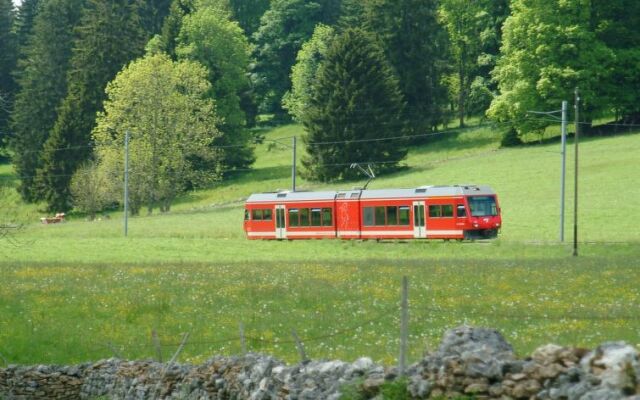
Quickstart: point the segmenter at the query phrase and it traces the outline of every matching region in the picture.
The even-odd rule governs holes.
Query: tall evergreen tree
[[[217,114],[220,119],[218,128],[223,134],[213,142],[214,146],[225,147],[223,163],[227,169],[247,168],[255,159],[250,144],[251,134],[246,128],[246,117],[241,107],[241,97],[249,88],[248,70],[249,66],[250,45],[238,23],[231,20],[230,11],[210,6],[200,6],[197,10],[183,18],[182,27],[179,37],[177,51],[179,58],[197,61],[208,68],[211,85],[211,96],[215,101]]]
[[[173,0],[170,6],[169,13],[165,19],[162,27],[160,40],[162,50],[175,60],[176,58],[176,51],[178,36],[182,26],[182,21],[185,16],[190,14],[195,8],[194,0]]]
[[[14,16],[14,12],[12,0],[0,0],[0,148],[2,148],[9,134],[8,130],[10,110],[15,89],[15,83],[13,77],[13,72],[16,66],[17,57],[16,38],[13,30]]]
[[[349,168],[351,162],[367,163],[375,161],[377,172],[383,172],[394,169],[407,153],[406,139],[396,139],[406,134],[403,118],[404,104],[398,81],[382,50],[372,35],[361,29],[348,29],[337,37],[327,51],[325,60],[320,67],[309,105],[302,121],[308,134],[305,138],[308,156],[302,160],[309,177],[324,181],[340,178],[351,179],[358,176],[358,172]]]
[[[40,11],[34,22],[33,33],[28,45],[23,52],[23,56],[19,66],[18,82],[20,89],[16,96],[15,105],[12,116],[12,124],[15,135],[11,143],[13,150],[13,161],[17,174],[22,177],[18,190],[25,201],[38,201],[37,190],[34,185],[36,171],[41,165],[41,152],[43,144],[48,138],[57,117],[57,109],[67,93],[67,75],[71,58],[74,30],[78,23],[85,0],[49,0],[43,3]]]
[[[617,117],[631,123],[640,123],[640,64],[640,2],[633,0],[613,0],[605,2],[592,1],[592,20],[591,24],[594,28],[596,37],[606,45],[613,53],[613,71],[610,79],[605,85],[607,98],[611,99],[611,105],[615,112]]]
[[[406,118],[413,134],[422,134],[430,131],[443,121],[442,109],[446,104],[446,92],[441,83],[443,71],[444,34],[437,20],[437,0],[368,0],[363,3],[364,11],[364,28],[377,34],[383,44],[386,55],[397,73],[400,83],[401,90],[407,103]]]
[[[20,55],[23,56],[24,54],[23,50],[26,48],[29,38],[32,33],[36,15],[41,4],[42,0],[22,0],[17,12],[15,26],[15,30],[17,37],[17,43]]]
[[[235,18],[248,36],[250,36],[257,31],[260,25],[260,19],[269,7],[269,0],[230,0],[230,4]]]
[[[282,97],[291,88],[290,73],[291,69],[295,62],[296,56],[302,46],[311,36],[315,27],[319,23],[333,24],[339,15],[340,3],[334,0],[273,0],[269,9],[262,17],[260,27],[253,37],[256,47],[255,55],[256,59],[255,77],[261,111],[275,113],[277,117],[287,118],[281,106]]]
[[[70,206],[70,197],[69,184],[72,175],[79,166],[91,156],[91,131],[95,123],[96,113],[101,110],[105,94],[104,90],[106,85],[124,65],[142,54],[147,38],[140,17],[140,1],[130,0],[115,0],[106,2],[101,0],[90,0],[83,13],[74,47],[68,79],[68,93],[60,108],[58,116],[51,135],[43,147],[42,166],[38,171],[38,181],[43,189],[43,194],[50,210],[67,210]]]

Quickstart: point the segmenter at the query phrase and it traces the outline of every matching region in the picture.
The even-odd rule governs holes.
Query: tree
[[[502,54],[493,73],[501,94],[492,101],[488,115],[500,121],[511,121],[519,134],[541,130],[551,123],[543,119],[526,118],[528,110],[546,110],[557,109],[562,100],[572,99],[574,88],[578,86],[582,94],[581,117],[588,121],[609,109],[610,101],[601,91],[602,82],[607,82],[611,73],[613,54],[596,36],[590,28],[591,9],[589,0],[572,0],[554,1],[552,5],[542,0],[515,0],[512,4],[512,15],[506,20],[503,30]]]
[[[41,0],[22,0],[18,8],[16,18],[14,31],[16,32],[18,50],[21,57],[24,56],[23,51],[27,46],[28,42],[33,30],[35,19],[41,5]]]
[[[281,106],[282,97],[290,89],[291,83],[289,76],[291,69],[295,62],[296,56],[302,45],[310,38],[317,23],[332,23],[323,19],[329,17],[334,18],[334,13],[330,12],[332,2],[326,0],[321,3],[317,1],[299,0],[273,0],[270,7],[262,17],[260,27],[253,37],[256,47],[255,54],[256,60],[255,77],[261,112],[275,113],[277,117],[285,117],[285,113]]]
[[[628,88],[640,88],[640,2],[632,0],[612,0],[605,2],[592,1],[592,19],[591,24],[594,28],[597,39],[603,42],[613,53],[613,70],[609,82],[602,82],[606,92],[605,96],[611,100],[611,105],[616,115],[616,119],[623,119],[630,123],[640,123],[640,91]]]
[[[251,137],[250,133],[246,128],[246,116],[241,107],[241,97],[249,88],[250,83],[248,76],[250,46],[237,22],[231,20],[229,12],[223,9],[210,6],[199,6],[193,13],[184,17],[178,41],[177,52],[179,59],[196,60],[209,69],[209,80],[212,84],[211,95],[216,104],[219,121],[218,129],[223,133],[215,140],[214,145],[225,148],[223,162],[226,169],[243,169],[252,164],[255,159],[250,143]]]
[[[363,26],[368,30],[375,33],[381,41],[388,59],[394,68],[398,76],[402,93],[407,104],[405,117],[413,134],[422,134],[432,130],[443,121],[442,109],[447,105],[446,92],[441,84],[441,80],[443,73],[444,33],[437,20],[437,0],[368,0],[363,3]]]
[[[319,23],[316,27],[310,40],[303,45],[296,58],[296,64],[292,67],[291,78],[292,86],[291,91],[287,92],[283,98],[283,108],[287,110],[295,120],[301,121],[303,118],[309,103],[312,91],[312,86],[316,79],[316,75],[321,63],[324,61],[328,48],[335,36],[335,32],[333,28]]]
[[[93,161],[89,161],[78,168],[73,177],[70,186],[74,207],[78,210],[87,214],[89,220],[94,220],[97,213],[104,209],[105,206],[115,201],[113,194],[118,192],[115,188],[115,180],[106,175],[107,169],[98,170],[98,165]]]
[[[20,60],[17,78],[19,90],[16,96],[14,109],[12,115],[12,125],[15,135],[10,144],[13,151],[13,162],[16,172],[22,178],[18,190],[24,201],[39,201],[38,191],[35,187],[35,177],[37,169],[41,166],[41,153],[43,145],[47,140],[57,118],[57,108],[65,97],[67,90],[67,75],[71,58],[74,30],[79,21],[84,0],[48,0],[42,4],[40,12],[35,19],[32,36],[23,52],[24,57]]]
[[[69,186],[71,176],[82,163],[88,160],[91,154],[91,131],[94,126],[96,113],[100,110],[105,96],[104,87],[126,63],[142,54],[147,37],[143,29],[139,14],[140,2],[125,0],[116,0],[107,2],[99,0],[90,0],[83,13],[74,44],[71,66],[68,76],[68,93],[59,109],[57,119],[52,132],[44,145],[42,157],[42,165],[38,170],[37,182],[42,189],[41,195],[47,202],[49,210],[67,210],[71,206]]]
[[[398,81],[382,50],[372,35],[360,29],[348,29],[335,38],[327,52],[326,58],[320,67],[309,105],[302,121],[308,134],[305,138],[308,156],[302,160],[309,177],[324,181],[335,179],[351,179],[357,177],[357,171],[349,168],[351,162],[375,162],[378,172],[392,171],[407,154],[407,141],[402,139],[406,131],[403,119],[404,105]]]
[[[106,91],[108,98],[104,104],[104,113],[100,113],[93,134],[96,145],[95,157],[107,175],[122,177],[125,131],[132,132],[129,145],[130,163],[130,187],[132,209],[135,213],[142,205],[146,205],[150,213],[157,204],[162,212],[169,211],[171,203],[176,196],[183,192],[188,182],[206,183],[217,177],[219,171],[195,171],[191,161],[194,156],[201,158],[219,159],[220,154],[210,149],[209,145],[219,134],[215,127],[216,122],[214,102],[207,96],[211,86],[207,80],[208,70],[196,62],[186,60],[174,62],[166,54],[150,54],[124,68],[108,86]]]
[[[10,110],[15,88],[15,83],[13,77],[13,72],[16,66],[17,57],[16,40],[15,34],[12,29],[14,21],[14,12],[12,0],[0,0],[0,93],[3,103],[0,107],[0,149],[8,134],[8,130]]]
[[[447,80],[450,91],[456,99],[459,123],[459,127],[463,127],[472,86],[475,80],[477,86],[483,86],[475,79],[479,66],[479,59],[483,49],[482,41],[484,28],[488,25],[490,15],[483,7],[482,3],[478,1],[471,2],[464,0],[442,0],[439,11],[440,20],[448,33],[450,48],[454,71]]]
[[[269,7],[269,0],[230,0],[230,4],[235,18],[243,29],[246,35],[250,37],[253,33],[257,31],[260,25],[260,19]]]
[[[161,49],[174,59],[176,59],[176,51],[178,36],[180,32],[183,18],[194,10],[195,6],[193,0],[173,0],[170,7],[169,14],[164,21],[161,34]]]

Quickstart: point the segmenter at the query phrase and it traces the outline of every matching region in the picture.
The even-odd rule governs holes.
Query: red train
[[[244,229],[249,239],[309,239],[330,238],[353,239],[406,239],[415,238],[438,239],[462,239],[495,238],[502,225],[497,194],[488,186],[464,185],[448,186],[424,186],[411,189],[357,190],[318,192],[284,192],[253,194],[247,199],[245,207]]]

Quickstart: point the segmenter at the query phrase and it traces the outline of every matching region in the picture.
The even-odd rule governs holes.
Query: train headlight
[[[476,228],[480,227],[479,226],[479,224],[477,223],[473,223],[473,227]]]
[[[501,224],[500,223],[496,223],[495,225],[496,227],[500,227]]]

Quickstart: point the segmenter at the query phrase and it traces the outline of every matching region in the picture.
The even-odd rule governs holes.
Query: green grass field
[[[499,133],[486,126],[448,133],[410,152],[403,171],[374,180],[370,188],[407,187],[429,184],[474,183],[490,185],[498,192],[503,212],[503,230],[498,240],[480,243],[340,241],[327,240],[288,242],[245,240],[241,224],[243,199],[251,193],[290,187],[290,148],[273,142],[290,144],[290,136],[303,134],[300,126],[290,125],[267,132],[265,143],[257,147],[255,170],[209,189],[186,194],[174,206],[171,213],[129,219],[129,237],[123,238],[122,213],[112,212],[109,219],[89,222],[76,215],[62,225],[41,225],[39,206],[21,204],[12,187],[17,184],[10,166],[0,165],[1,203],[0,220],[26,223],[10,241],[0,241],[0,354],[11,363],[65,363],[109,357],[116,353],[129,358],[153,357],[151,330],[158,330],[166,356],[177,347],[182,332],[192,333],[181,359],[197,361],[217,353],[230,354],[239,352],[238,325],[244,323],[249,349],[268,352],[292,362],[297,358],[290,330],[297,330],[312,357],[353,359],[366,354],[386,363],[395,362],[398,346],[400,281],[403,274],[410,278],[411,361],[436,344],[445,329],[463,323],[498,327],[522,354],[546,342],[592,346],[608,339],[640,343],[640,317],[635,317],[640,301],[640,229],[636,228],[640,134],[586,139],[580,146],[580,257],[571,257],[573,170],[567,169],[566,243],[559,243],[560,144],[499,149]],[[349,188],[362,182],[321,185],[299,179],[298,189]],[[569,147],[568,166],[573,167],[573,146]]]

